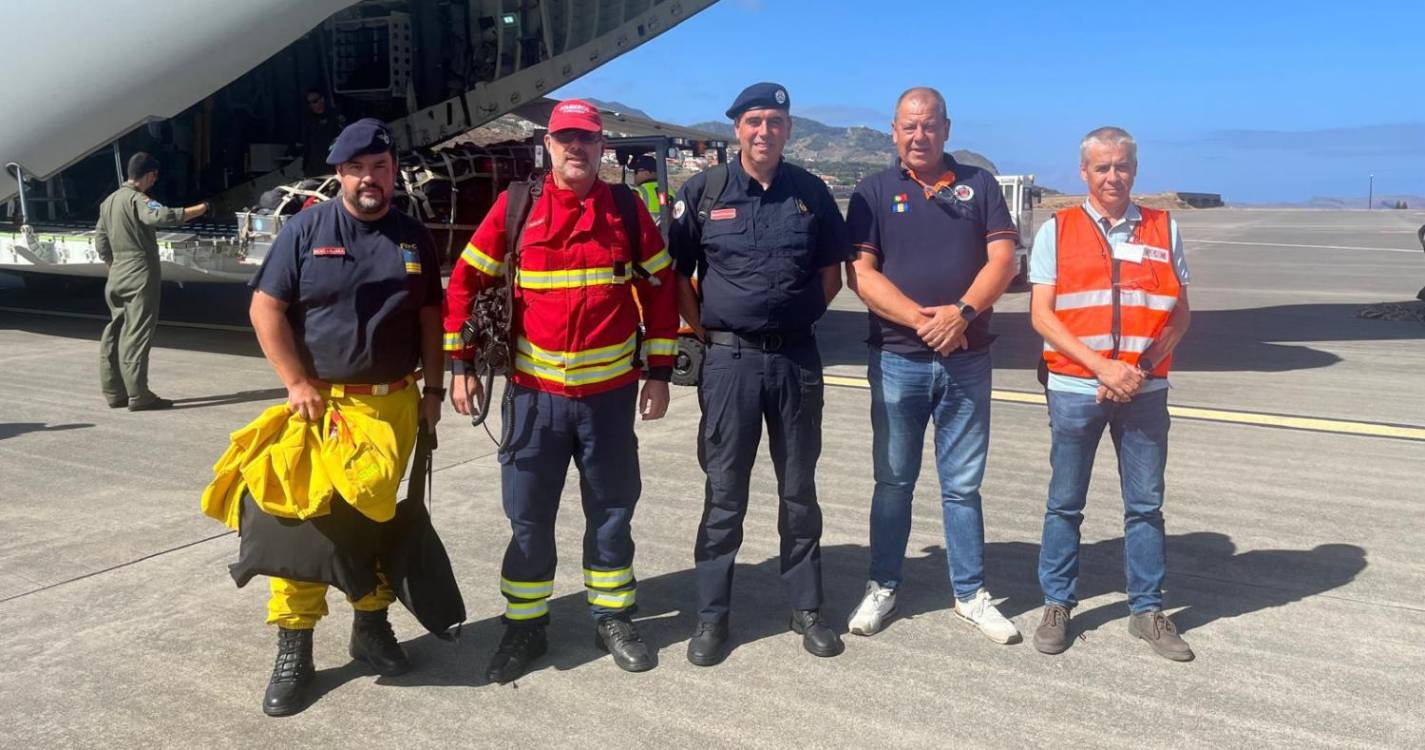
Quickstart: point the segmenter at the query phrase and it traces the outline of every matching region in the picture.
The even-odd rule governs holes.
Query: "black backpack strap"
[[[638,263],[642,260],[641,243],[641,227],[637,211],[637,204],[638,200],[630,187],[622,183],[610,184],[614,200],[630,245],[630,260],[636,267],[641,268]]]
[[[534,203],[542,192],[543,182],[542,177],[536,173],[530,180],[511,182],[507,188],[507,200],[505,220],[506,250],[505,257],[508,269],[517,262],[520,241],[522,237],[526,221]]]
[[[710,212],[721,198],[725,190],[729,177],[727,164],[719,164],[707,170],[702,193],[699,198],[697,207],[696,220],[700,234],[703,225],[707,220]]]

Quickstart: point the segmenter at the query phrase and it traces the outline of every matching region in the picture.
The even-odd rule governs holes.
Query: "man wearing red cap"
[[[446,348],[456,374],[452,399],[457,412],[468,414],[479,386],[469,364],[475,355],[458,334],[479,291],[503,278],[513,281],[513,381],[504,412],[508,439],[500,451],[503,505],[513,532],[503,560],[500,588],[506,600],[505,633],[485,675],[500,684],[518,678],[547,648],[548,599],[553,591],[556,558],[554,521],[571,458],[578,468],[586,529],[583,546],[584,582],[600,648],[610,651],[619,667],[629,671],[650,670],[656,662],[631,622],[636,593],[630,523],[641,488],[634,423],[635,410],[647,421],[666,413],[678,322],[670,259],[655,223],[626,186],[605,184],[597,175],[604,144],[600,112],[589,103],[572,99],[555,105],[544,142],[554,168],[546,177],[502,193],[463,252],[452,273],[445,310]],[[522,227],[508,226],[512,191],[529,189],[530,206]],[[519,251],[510,268],[505,267],[509,231],[517,238]],[[637,390],[640,358],[650,374],[640,396]]]

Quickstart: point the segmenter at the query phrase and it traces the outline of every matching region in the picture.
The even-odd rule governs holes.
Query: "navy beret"
[[[735,120],[744,112],[751,109],[770,108],[790,111],[790,98],[785,88],[779,84],[768,82],[754,83],[742,91],[726,113],[727,118]]]
[[[394,143],[391,131],[382,121],[374,118],[364,118],[345,127],[331,144],[326,161],[328,165],[339,165],[347,162],[360,155],[376,154],[392,151]]]

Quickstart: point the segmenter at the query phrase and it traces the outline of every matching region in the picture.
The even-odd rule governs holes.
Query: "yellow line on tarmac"
[[[1391,438],[1425,442],[1425,428],[1363,421],[1344,420],[1179,406],[1168,406],[1171,416],[1189,419],[1341,434]],[[1013,403],[1046,405],[1046,397],[1040,393],[1000,390],[992,390],[992,400]],[[826,384],[858,388],[869,388],[869,383],[863,378],[829,375],[824,377]]]

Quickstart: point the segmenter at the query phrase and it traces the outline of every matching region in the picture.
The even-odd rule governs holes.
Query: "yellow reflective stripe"
[[[584,580],[587,587],[598,589],[614,589],[632,582],[633,576],[631,567],[616,570],[604,571],[584,569]]]
[[[636,590],[631,590],[620,592],[603,592],[590,590],[586,593],[589,605],[621,609],[635,604]]]
[[[517,370],[539,378],[563,385],[588,385],[613,379],[629,372],[632,365],[632,353],[608,364],[568,370],[552,367],[538,363],[523,354],[516,354],[515,366]]]
[[[568,288],[575,288],[600,285],[609,285],[615,282],[613,267],[602,267],[600,268],[568,269],[549,271],[534,271],[521,268],[518,275],[519,287],[539,290]]]
[[[650,274],[655,274],[671,265],[671,257],[666,248],[640,264]]]
[[[517,582],[501,577],[500,592],[524,599],[533,599],[547,597],[552,595],[554,581],[532,582]]]
[[[634,351],[636,344],[636,333],[623,343],[593,349],[578,351],[563,351],[547,350],[536,346],[525,337],[519,337],[516,342],[517,351],[524,354],[537,363],[548,366],[560,368],[577,368],[607,363],[631,355]]]
[[[482,252],[472,244],[467,244],[461,255],[461,260],[473,267],[491,276],[497,276],[503,273],[504,265],[503,261],[498,261]]]
[[[645,357],[654,356],[676,356],[678,349],[678,342],[673,339],[651,338],[643,341],[643,354]]]
[[[445,333],[443,339],[443,348],[447,351],[458,351],[464,348],[463,340],[460,333]]]
[[[540,599],[534,602],[521,602],[507,601],[506,606],[505,617],[511,620],[526,620],[538,618],[549,613],[546,599]]]

